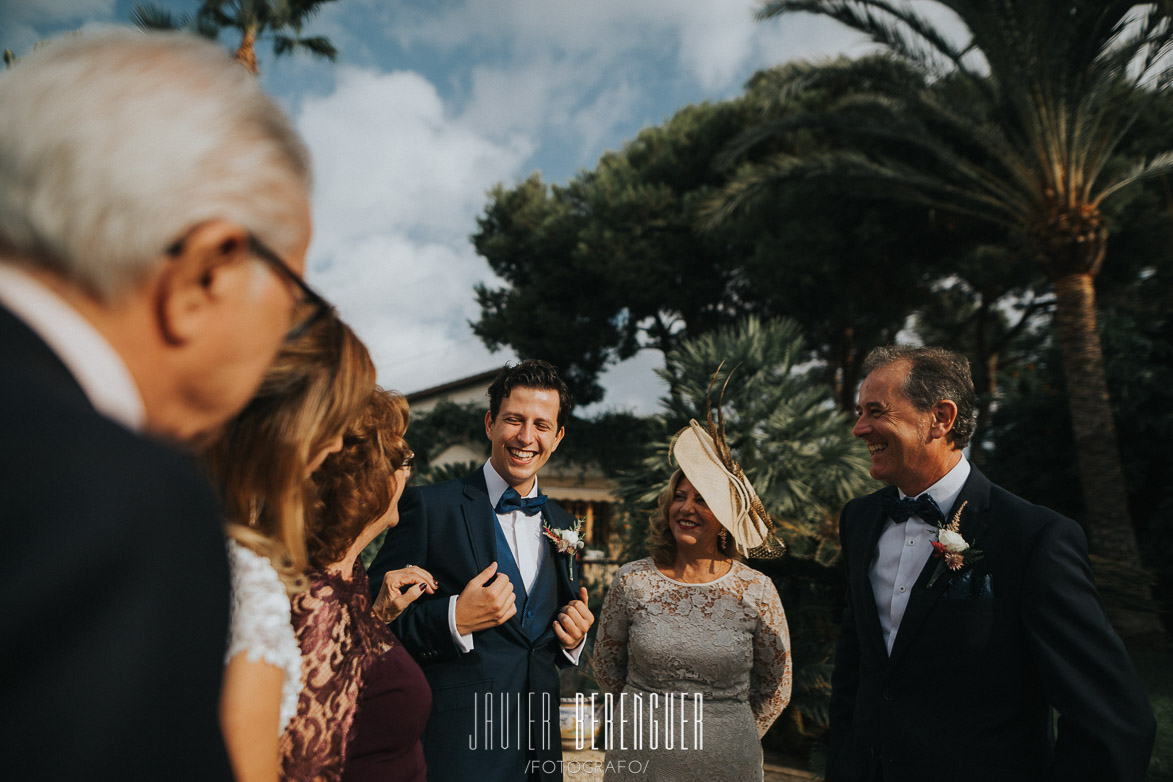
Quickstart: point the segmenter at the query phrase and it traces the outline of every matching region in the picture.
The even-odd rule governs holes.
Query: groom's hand
[[[508,578],[504,573],[497,573],[497,563],[495,562],[469,581],[458,597],[455,608],[455,619],[458,632],[462,635],[498,626],[502,624],[516,613],[515,594]],[[493,584],[486,585],[491,579]]]
[[[564,649],[571,650],[578,646],[594,621],[594,616],[587,606],[588,596],[586,588],[580,586],[579,599],[573,600],[562,608],[555,620],[553,627],[556,636]]]

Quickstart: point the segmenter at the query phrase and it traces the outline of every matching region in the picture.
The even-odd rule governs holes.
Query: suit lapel
[[[498,562],[498,572],[504,572],[503,563],[498,555],[496,535],[499,524],[488,496],[483,469],[478,469],[465,478],[464,496],[462,511],[476,570],[469,577],[482,571],[494,562]],[[521,625],[518,612],[499,627],[504,632],[513,635],[518,642],[528,646],[529,642]],[[515,571],[510,580],[517,578],[523,594],[525,589]],[[515,604],[520,613],[523,606],[521,601]]]
[[[941,561],[931,556],[921,571],[912,591],[893,646],[890,665],[895,665],[904,654],[933,606],[950,582],[949,573],[942,573],[931,589],[926,585]],[[989,505],[990,483],[980,471],[971,465],[971,472],[958,498],[946,516],[947,524],[964,504],[960,527],[961,535],[972,545],[989,523],[987,511]]]
[[[471,551],[472,551],[476,572],[482,571],[497,559],[495,532],[496,521],[489,501],[483,471],[479,469],[464,478],[464,496],[461,508]]]
[[[861,610],[865,616],[867,635],[876,647],[875,651],[882,656],[887,656],[887,648],[884,642],[883,632],[879,619],[878,610],[870,575],[871,564],[877,549],[878,542],[887,521],[887,517],[879,500],[885,493],[892,494],[896,492],[895,487],[888,487],[871,496],[873,500],[870,508],[864,510],[862,519],[867,525],[867,544],[864,548],[857,571],[862,575],[859,579],[861,595],[860,604],[868,608]]]

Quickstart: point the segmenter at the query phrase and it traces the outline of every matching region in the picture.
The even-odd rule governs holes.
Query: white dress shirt
[[[890,654],[914,585],[932,552],[931,543],[937,539],[938,530],[935,524],[925,522],[920,516],[914,515],[900,525],[888,518],[879,539],[869,573],[879,618],[887,649]],[[944,476],[925,491],[938,504],[948,523],[948,513],[957,499],[971,471],[971,466],[963,455],[958,463]],[[901,491],[899,495],[902,500],[908,496]]]
[[[146,411],[138,386],[122,358],[109,342],[80,314],[62,298],[27,273],[10,264],[0,263],[0,302],[43,340],[67,368],[98,412],[132,430],[141,432],[146,422]]]
[[[535,582],[544,555],[543,514],[526,515],[519,509],[506,514],[495,514],[522,577],[524,587],[527,594]],[[489,459],[482,468],[489,500],[494,508],[509,486],[508,482],[498,474]],[[451,596],[448,613],[449,628],[458,648],[465,653],[473,650],[474,644],[472,633],[460,634],[457,629],[455,617],[455,607],[458,596]],[[563,650],[567,657],[576,664],[583,648],[581,641],[573,650]],[[536,476],[533,486],[523,499],[536,497],[539,493]]]

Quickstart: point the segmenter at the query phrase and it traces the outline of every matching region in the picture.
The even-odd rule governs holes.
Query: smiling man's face
[[[904,393],[904,383],[909,370],[908,362],[896,362],[878,368],[871,372],[861,385],[857,408],[858,418],[852,433],[865,442],[869,450],[871,476],[898,487],[907,494],[915,496],[940,478],[942,467],[941,448],[931,448],[934,441],[931,435],[933,420],[932,411],[919,411]]]
[[[486,434],[492,443],[491,462],[496,472],[524,497],[532,488],[534,477],[556,449],[564,434],[564,429],[558,427],[559,396],[556,390],[517,387],[502,400],[495,421],[488,412],[485,418]]]

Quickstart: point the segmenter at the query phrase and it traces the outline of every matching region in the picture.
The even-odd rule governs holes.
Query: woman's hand
[[[433,594],[438,585],[430,573],[420,567],[410,565],[404,568],[385,573],[381,587],[373,606],[373,612],[377,618],[386,623],[393,621],[410,604],[424,594]]]

